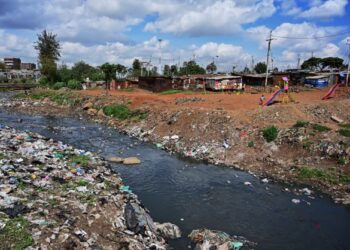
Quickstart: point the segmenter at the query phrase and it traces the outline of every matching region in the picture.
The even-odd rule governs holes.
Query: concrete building
[[[21,60],[18,58],[4,58],[4,64],[6,65],[6,69],[11,70],[20,70],[21,68]]]
[[[36,68],[36,64],[32,63],[21,63],[21,69],[24,70],[35,70]]]

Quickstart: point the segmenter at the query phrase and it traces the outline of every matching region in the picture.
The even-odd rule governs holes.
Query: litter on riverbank
[[[179,237],[180,231],[175,225],[170,224],[176,232],[176,236],[163,232],[163,228],[169,228],[169,222],[165,225],[154,223],[148,212],[138,200],[137,196],[124,186],[120,176],[111,170],[107,162],[90,152],[80,150],[34,133],[22,132],[0,125],[0,233],[1,247],[7,249],[56,249],[166,249],[167,245],[164,237],[175,238]]]

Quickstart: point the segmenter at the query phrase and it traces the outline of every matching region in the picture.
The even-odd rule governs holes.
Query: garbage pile
[[[0,235],[1,249],[136,249],[167,249],[165,238],[178,238],[181,233],[177,226],[169,223],[161,224],[154,223],[148,212],[140,203],[136,195],[132,193],[129,187],[124,185],[120,177],[110,169],[108,163],[90,152],[79,150],[54,140],[45,138],[37,134],[28,132],[19,132],[11,128],[0,125]]]
[[[214,249],[223,250],[235,250],[254,249],[257,244],[248,240],[241,236],[231,236],[224,232],[206,229],[198,229],[192,231],[189,236],[192,242],[196,243],[195,250],[210,250]]]

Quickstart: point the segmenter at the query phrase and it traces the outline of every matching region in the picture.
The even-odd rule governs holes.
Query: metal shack
[[[324,88],[328,86],[329,84],[329,76],[323,75],[318,75],[314,76],[310,76],[305,78],[304,84],[307,86],[313,87],[316,88]]]
[[[217,91],[218,90],[242,90],[243,88],[242,77],[240,76],[232,76],[226,75],[228,76],[219,76],[207,77],[206,80],[206,88],[209,89]]]

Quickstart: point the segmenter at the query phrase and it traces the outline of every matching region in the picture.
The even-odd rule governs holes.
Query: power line
[[[320,36],[308,37],[293,37],[281,36],[273,35],[272,37],[276,38],[289,39],[296,39],[305,40],[320,39],[339,36],[350,34],[350,31],[345,32],[331,35]]]

